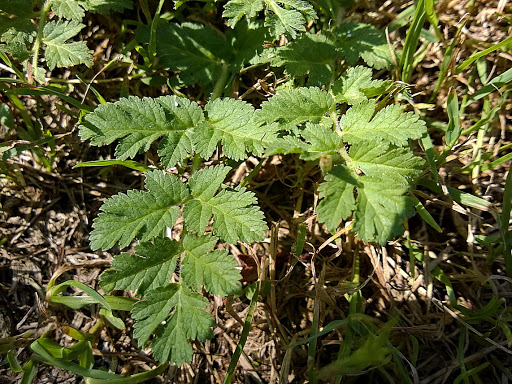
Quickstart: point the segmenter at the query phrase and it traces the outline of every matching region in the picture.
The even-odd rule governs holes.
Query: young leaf
[[[321,125],[306,123],[306,127],[304,131],[301,132],[302,137],[310,144],[303,147],[305,151],[301,154],[301,158],[307,161],[318,160],[321,156],[330,155],[335,155],[337,150],[343,146],[343,144],[340,136],[329,127],[326,127]]]
[[[297,32],[303,32],[307,30],[304,25],[306,22],[306,16],[316,20],[317,15],[312,6],[309,2],[302,0],[282,0],[278,1],[272,0],[230,0],[225,6],[223,17],[229,18],[227,23],[230,27],[234,27],[241,18],[245,16],[249,19],[254,17],[265,7],[265,26],[269,27],[270,32],[274,38],[278,38],[281,34],[285,34],[293,39],[297,36]]]
[[[335,232],[340,223],[341,219],[347,219],[355,208],[354,187],[358,185],[357,181],[345,165],[338,165],[332,169],[330,173],[326,175],[324,183],[320,184],[318,190],[321,200],[317,207],[317,211],[319,222],[324,223],[331,232]]]
[[[65,42],[77,34],[86,26],[76,21],[58,21],[47,23],[43,30],[43,42],[46,44],[45,57],[51,71],[56,67],[65,67],[80,64],[92,65],[92,52],[87,47],[84,41],[68,43]]]
[[[181,247],[176,241],[165,238],[155,238],[154,243],[148,242],[144,242],[135,247],[135,254],[123,253],[115,257],[112,263],[112,268],[104,272],[101,276],[100,284],[103,289],[108,292],[112,290],[130,290],[142,297],[145,292],[168,284],[175,270],[177,257],[180,253]]]
[[[112,143],[116,139],[124,138],[116,148],[116,156],[122,160],[133,157],[139,152],[148,150],[152,142],[162,136],[158,151],[164,166],[170,167],[183,160],[188,154],[193,151],[192,136],[193,127],[204,119],[202,110],[197,104],[187,99],[174,96],[165,96],[154,99],[130,96],[113,103],[102,104],[92,113],[87,115],[83,124],[79,126],[79,133],[82,140],[91,139],[91,144],[99,146]]]
[[[270,131],[268,126],[263,127],[255,118],[254,108],[249,104],[243,101],[227,98],[225,99],[217,99],[207,104],[205,110],[206,120],[198,124],[194,133],[194,141],[198,152],[203,158],[208,159],[213,153],[217,147],[218,142],[222,143],[226,157],[236,160],[240,160],[246,158],[248,154],[253,153],[258,155],[262,152],[265,144],[271,142],[275,135]]]
[[[349,65],[354,66],[360,57],[370,66],[376,69],[385,69],[390,68],[393,62],[390,50],[384,33],[376,28],[368,24],[350,22],[342,24],[335,29],[334,33],[336,37],[336,43],[341,54]]]
[[[375,101],[371,100],[367,100],[350,108],[347,112],[340,120],[340,124],[343,140],[351,144],[361,140],[366,140],[370,137],[383,139],[397,146],[403,146],[407,144],[408,139],[416,139],[421,137],[426,131],[425,123],[415,114],[412,112],[403,113],[401,105],[391,105],[379,111],[372,119],[375,109]]]
[[[306,1],[302,0],[281,0],[277,1],[273,0],[264,0],[266,7],[266,12],[265,25],[269,27],[272,35],[277,39],[281,34],[285,34],[293,39],[296,37],[298,32],[306,32],[305,24],[307,20],[305,16],[316,19],[317,15],[313,8],[313,6]]]
[[[198,237],[191,234],[186,234],[182,240],[183,248],[181,277],[183,282],[191,288],[198,291],[203,285],[207,291],[214,295],[225,296],[237,293],[241,287],[240,282],[241,276],[240,272],[236,269],[237,265],[233,257],[229,255],[227,251],[217,250],[211,251],[219,239],[211,236],[202,236]]]
[[[254,17],[262,10],[264,6],[264,2],[261,0],[230,0],[224,7],[223,17],[228,18],[227,24],[233,29],[240,19],[244,16],[249,19]]]
[[[236,190],[224,189],[214,196],[214,192],[220,187],[221,178],[225,177],[227,167],[219,166],[214,168],[207,168],[195,173],[189,182],[193,198],[185,204],[183,215],[187,228],[200,234],[204,232],[213,214],[212,228],[215,234],[227,242],[234,243],[240,240],[246,242],[261,241],[267,228],[263,218],[263,213],[255,206],[257,202],[253,193],[241,188]]]
[[[0,45],[0,49],[11,54],[15,60],[23,61],[29,58],[30,54],[30,46],[33,42],[36,35],[36,29],[29,18],[15,18],[13,19],[6,16],[0,16],[0,42],[7,43],[4,45]]]
[[[327,84],[331,80],[333,73],[337,50],[333,42],[323,35],[309,33],[301,35],[303,36],[291,43],[276,50],[275,56],[271,61],[272,66],[284,66],[287,74],[294,78],[299,78],[309,74],[308,80],[308,84],[314,86],[321,86]]]
[[[387,240],[404,233],[403,218],[414,215],[414,205],[412,199],[404,194],[408,189],[408,185],[389,181],[389,179],[376,177],[361,177],[358,189],[358,193],[356,209],[354,215],[354,223],[353,230],[357,232],[359,237],[363,240],[369,242],[375,242],[384,246]]]
[[[391,81],[377,80],[372,80],[372,72],[370,68],[361,66],[357,66],[348,69],[333,85],[331,88],[337,102],[345,102],[351,105],[353,105],[361,102],[372,96],[376,96],[375,91],[384,91],[391,83]]]
[[[85,11],[84,10],[77,1],[73,0],[53,0],[51,6],[53,11],[60,17],[72,20],[81,21],[85,15]]]
[[[291,130],[295,127],[308,121],[312,123],[321,124],[331,127],[333,123],[329,115],[335,110],[336,106],[335,102],[332,96],[327,92],[315,87],[309,88],[300,88],[288,90],[279,90],[277,94],[262,104],[261,109],[256,111],[257,118],[268,123],[278,121],[281,129]]]
[[[130,190],[126,193],[120,193],[105,201],[101,208],[102,211],[94,221],[93,228],[90,238],[92,249],[110,249],[117,241],[121,247],[126,247],[137,236],[143,241],[147,241],[161,233],[167,227],[172,228],[180,213],[179,205],[189,195],[188,190],[174,175],[165,174],[160,171],[147,172],[145,183],[148,192],[134,190]]]
[[[136,321],[134,325],[134,336],[138,339],[139,345],[143,346],[156,328],[161,326],[151,344],[155,358],[162,362],[168,361],[180,365],[184,362],[191,361],[193,352],[189,340],[196,339],[202,341],[213,336],[211,328],[213,321],[204,308],[210,303],[199,294],[192,292],[184,285],[170,284],[169,285],[147,292],[145,299],[136,303],[132,311],[133,317]],[[169,312],[173,310],[172,315],[168,318]]]

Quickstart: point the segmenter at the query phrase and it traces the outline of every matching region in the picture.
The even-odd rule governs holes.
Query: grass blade
[[[412,24],[407,33],[403,51],[399,66],[402,70],[401,80],[407,83],[412,73],[414,57],[426,15],[424,4],[424,0],[419,0],[416,6],[416,9]]]
[[[462,63],[456,68],[456,74],[460,73],[466,68],[479,58],[484,56],[498,49],[506,46],[510,44],[512,44],[512,36],[511,36],[499,43],[495,44],[488,48],[482,51],[476,53],[472,55]]]

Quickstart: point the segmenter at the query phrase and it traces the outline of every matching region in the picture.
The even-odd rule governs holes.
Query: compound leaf
[[[151,171],[146,174],[145,184],[148,192],[133,190],[118,194],[105,201],[101,208],[102,211],[94,221],[90,240],[92,249],[110,249],[117,241],[121,247],[126,247],[137,236],[143,241],[147,241],[161,233],[168,227],[172,228],[180,213],[179,205],[189,195],[188,190],[174,175],[165,174],[160,171]]]
[[[416,139],[421,137],[426,131],[425,123],[415,114],[411,112],[404,113],[400,105],[391,105],[379,111],[372,119],[375,109],[375,101],[371,100],[367,100],[350,108],[347,112],[340,120],[340,124],[344,141],[351,143],[355,143],[361,140],[366,140],[370,137],[383,139],[395,145],[400,146],[406,145],[409,139]]]
[[[177,257],[180,253],[180,245],[175,241],[168,238],[156,238],[153,243],[149,242],[143,242],[134,248],[136,254],[122,253],[115,257],[112,263],[112,268],[104,272],[101,276],[101,285],[104,290],[108,291],[115,290],[131,290],[143,296],[146,291],[167,285],[171,278],[175,270]]]
[[[393,62],[390,50],[384,33],[378,29],[368,24],[349,22],[351,23],[344,23],[335,29],[334,33],[336,37],[336,45],[338,46],[340,54],[344,57],[347,63],[353,67],[360,57],[370,66],[376,69],[385,69],[390,68]]]
[[[360,178],[358,189],[357,205],[354,214],[354,223],[353,230],[357,232],[359,237],[363,240],[369,242],[374,242],[384,245],[386,241],[396,236],[403,234],[404,230],[403,221],[404,217],[411,216],[414,212],[414,207],[412,199],[404,194],[408,189],[407,183],[390,182],[390,180],[385,178],[371,177],[366,176]]]
[[[57,21],[47,23],[43,30],[43,42],[46,44],[45,57],[51,71],[56,67],[65,67],[80,64],[92,65],[92,56],[91,52],[84,41],[67,43],[66,41],[78,34],[85,26],[77,21]]]
[[[343,165],[339,165],[335,167],[326,175],[325,180],[318,188],[319,196],[322,199],[317,207],[318,218],[321,223],[325,223],[328,229],[332,232],[336,232],[341,220],[349,217],[355,208],[354,188],[357,184],[357,181],[351,173],[347,166]]]
[[[186,234],[182,240],[184,251],[182,257],[182,269],[181,273],[182,281],[194,290],[199,290],[203,285],[208,292],[214,295],[225,296],[237,293],[241,287],[240,282],[241,276],[240,272],[236,269],[237,265],[233,257],[229,255],[227,251],[217,250],[211,251],[219,239],[211,236],[202,236],[198,237],[191,234]]]
[[[278,48],[275,53],[275,57],[271,61],[272,66],[284,66],[287,74],[294,78],[299,78],[309,74],[308,79],[308,84],[315,86],[321,86],[328,83],[332,77],[337,51],[333,42],[323,35],[318,35],[309,33],[303,35],[293,42],[283,47]]]
[[[295,127],[308,121],[312,123],[327,125],[332,127],[332,121],[329,115],[336,107],[333,97],[327,92],[315,87],[309,88],[299,88],[287,90],[279,90],[277,94],[262,104],[261,109],[257,110],[256,115],[262,121],[269,123],[278,121],[281,129],[291,130]]]
[[[269,126],[263,127],[261,122],[256,121],[254,109],[251,105],[243,101],[229,98],[224,99],[217,99],[212,102],[208,103],[205,109],[206,120],[200,123],[196,128],[194,134],[194,141],[198,152],[203,158],[208,159],[213,153],[217,147],[218,142],[222,143],[224,152],[227,157],[236,160],[240,160],[246,158],[249,153],[259,154],[262,153],[265,144],[269,143],[274,139],[274,134],[269,130]]]
[[[91,139],[91,144],[99,146],[112,143],[116,139],[124,138],[118,145],[116,149],[116,157],[122,160],[133,157],[139,152],[148,150],[152,142],[163,136],[158,151],[165,166],[170,167],[183,160],[193,150],[192,133],[194,126],[204,119],[201,108],[195,103],[187,99],[174,96],[165,96],[154,99],[130,96],[113,103],[107,103],[96,108],[94,112],[87,115],[83,124],[79,126],[80,137],[84,140]]]
[[[372,72],[370,68],[359,66],[356,67],[350,68],[333,84],[332,91],[337,102],[345,102],[351,105],[359,103],[367,99],[370,94],[373,95],[375,90],[383,90],[391,84],[391,81],[377,80],[372,80]]]
[[[134,325],[134,336],[138,339],[139,345],[143,346],[157,327],[159,328],[155,337],[152,341],[151,345],[155,358],[161,362],[168,361],[180,365],[184,362],[191,361],[193,352],[189,340],[198,340],[202,341],[213,336],[211,328],[214,322],[204,308],[210,303],[199,294],[191,291],[182,284],[171,284],[146,292],[145,299],[136,303],[132,311],[133,317],[136,321]],[[170,311],[174,312],[168,317]]]

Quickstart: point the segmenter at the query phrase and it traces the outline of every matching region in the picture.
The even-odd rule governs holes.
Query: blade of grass
[[[448,128],[446,132],[446,140],[447,148],[443,152],[452,148],[458,141],[460,137],[462,130],[460,125],[459,106],[457,95],[455,89],[452,88],[449,92],[449,95],[447,101],[447,112],[449,120]]]
[[[456,68],[456,74],[459,74],[476,60],[496,50],[509,45],[512,44],[512,35],[506,39],[496,44],[491,45],[490,47],[482,51],[476,53],[472,55],[462,63]]]
[[[99,167],[117,165],[121,165],[125,167],[139,171],[146,172],[151,170],[151,168],[145,165],[135,161],[129,160],[119,160],[113,159],[115,160],[100,160],[84,162],[78,164],[73,167],[73,169],[83,167]]]
[[[509,235],[509,225],[512,207],[512,172],[509,170],[505,184],[505,187],[503,197],[502,211],[501,213],[499,222],[500,226],[500,233],[503,240],[504,246],[503,250],[504,254],[506,272],[509,277],[512,277],[512,241]]]
[[[447,187],[450,197],[455,201],[463,205],[482,210],[488,212],[494,212],[494,209],[492,203],[469,193],[464,192],[452,187]],[[423,178],[418,181],[418,184],[423,186],[440,195],[444,195],[441,187],[433,181]]]
[[[424,0],[419,0],[416,5],[416,9],[412,23],[407,33],[402,55],[399,65],[402,71],[401,80],[407,83],[413,70],[412,64],[413,64],[414,57],[426,15],[424,4]]]
[[[459,42],[460,35],[469,18],[465,18],[459,25],[456,33],[451,44],[448,47],[444,53],[443,57],[443,61],[440,67],[440,71],[438,77],[438,81],[430,99],[430,102],[432,102],[438,93],[446,78],[446,76],[449,66],[453,59],[453,51]]]
[[[261,291],[261,280],[258,280],[256,292],[253,294],[245,320],[240,339],[234,352],[231,359],[223,384],[230,384],[234,377],[235,370],[239,360],[242,353],[250,331],[252,327],[252,321],[258,300],[260,289]]]
[[[504,86],[512,82],[512,68],[499,75],[495,77],[490,81],[483,86],[480,90],[473,95],[473,97],[464,104],[466,106],[486,96]]]
[[[410,194],[415,204],[415,208],[418,213],[427,224],[428,224],[438,232],[441,233],[443,232],[441,228],[437,223],[435,220],[421,202],[418,198],[411,193]]]

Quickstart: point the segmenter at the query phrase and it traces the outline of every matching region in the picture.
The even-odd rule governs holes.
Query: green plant
[[[447,114],[449,122],[441,127],[446,146],[437,154],[423,119],[400,101],[413,101],[406,84],[390,79],[374,79],[374,71],[395,70],[395,80],[408,81],[430,40],[424,41],[418,56],[417,46],[424,35],[435,41],[442,40],[432,0],[419,1],[406,12],[413,17],[402,54],[391,46],[382,30],[361,22],[342,22],[343,5],[327,1],[228,1],[222,8],[209,1],[202,10],[222,14],[225,20],[206,21],[206,17],[186,18],[187,1],[174,1],[174,9],[164,12],[164,0],[154,4],[155,14],[146,0],[138,4],[147,22],[128,20],[135,28],[134,39],[129,45],[143,58],[133,64],[145,84],[166,84],[175,94],[151,98],[130,96],[108,103],[96,92],[100,105],[93,109],[62,94],[57,95],[81,110],[78,131],[81,139],[94,146],[115,145],[114,159],[86,162],[78,166],[123,165],[144,173],[144,190],[129,190],[106,199],[94,221],[90,241],[91,250],[122,250],[133,245],[133,251],[116,254],[111,268],[101,275],[100,285],[107,296],[74,282],[50,283],[46,301],[76,309],[92,304],[99,305],[100,322],[90,333],[69,332],[78,343],[65,349],[43,337],[32,343],[33,358],[22,368],[11,355],[11,366],[23,371],[28,382],[39,360],[86,377],[89,382],[134,382],[156,376],[170,363],[180,364],[192,360],[194,342],[212,338],[213,320],[207,310],[209,296],[228,297],[242,294],[238,266],[227,250],[231,246],[264,241],[268,228],[263,205],[259,203],[251,183],[268,156],[287,156],[297,162],[297,182],[289,190],[304,188],[302,171],[316,169],[311,193],[315,212],[314,223],[332,236],[316,252],[349,231],[354,241],[352,278],[342,286],[350,309],[347,318],[321,326],[321,306],[315,304],[309,338],[288,344],[289,354],[297,346],[309,343],[307,374],[312,383],[328,378],[340,383],[344,375],[376,369],[390,362],[402,382],[411,382],[400,349],[390,338],[391,327],[378,325],[364,313],[359,266],[359,245],[371,243],[381,245],[404,234],[408,219],[416,212],[439,233],[442,229],[419,200],[425,188],[462,205],[494,212],[488,201],[443,184],[437,172],[458,145],[461,136],[484,128],[498,111],[487,106],[485,116],[465,131],[460,124],[465,106],[510,83],[510,70],[492,79],[468,101],[466,96],[460,105],[456,90],[448,90]],[[1,9],[15,16],[3,25],[3,60],[26,86],[25,76],[8,58],[24,61],[30,86],[32,73],[40,84],[45,81],[38,53],[43,46],[48,68],[91,62],[84,42],[66,42],[80,32],[84,12],[128,9],[132,2],[46,1],[38,14],[25,2],[25,13],[0,0]],[[92,347],[97,329],[108,324],[121,330],[125,326],[115,311],[130,311],[134,321],[133,334],[141,348],[150,346],[155,359],[162,364],[145,375],[122,378],[93,369]],[[469,322],[482,319],[498,323],[510,342],[509,319],[497,320],[504,313],[496,300],[480,312],[459,307],[450,276],[437,264],[428,272],[443,285],[453,309],[457,307]],[[229,384],[247,338],[257,302],[271,297],[275,275],[265,279],[262,273],[255,287],[239,344],[224,380]],[[500,217],[501,238],[482,237],[486,246],[502,242],[507,273],[511,274],[508,226],[512,178],[508,175],[505,193],[505,211]],[[318,338],[343,327],[343,339],[334,362],[315,364]],[[230,175],[251,156],[260,162],[239,184],[230,180]],[[425,252],[412,243],[409,233],[406,238],[412,278],[416,262],[426,263]],[[295,214],[295,254],[299,260],[306,240],[306,228]],[[6,92],[15,103],[14,94],[57,94],[54,88],[38,87]],[[467,371],[461,346],[458,355],[463,372],[457,380],[465,380],[487,367],[487,363]],[[509,38],[457,66],[458,73],[484,55],[509,44]],[[259,81],[240,96],[238,87],[248,73],[256,73]],[[448,82],[449,59],[445,59],[434,95]],[[460,173],[477,172],[490,154],[485,154]],[[59,296],[69,286],[83,290],[89,296]],[[137,300],[118,299],[111,291],[132,291]],[[13,130],[13,117],[2,107],[0,117]],[[324,294],[321,276],[315,293],[318,303]],[[143,153],[154,161],[150,167],[137,161]],[[509,153],[484,167],[493,167],[510,159]],[[418,356],[417,339],[411,335],[414,361]],[[435,30],[430,36],[423,26],[427,19]],[[258,87],[265,90],[265,96],[250,98]],[[69,21],[47,19],[50,11]],[[425,161],[415,140],[420,140],[425,150]],[[38,18],[38,28],[27,22]],[[450,56],[456,39],[446,52]]]
[[[318,188],[320,202],[317,209],[319,221],[335,234],[342,221],[352,217],[352,228],[362,240],[383,244],[404,231],[403,220],[414,213],[413,199],[407,194],[425,163],[413,153],[409,140],[419,138],[426,132],[424,123],[413,112],[405,112],[400,105],[387,105],[388,98],[377,99],[396,89],[390,81],[372,80],[372,69],[359,66],[348,69],[341,63],[355,64],[360,57],[377,68],[385,68],[391,64],[391,55],[383,34],[369,25],[352,23],[340,24],[326,37],[312,33],[296,34],[302,29],[286,15],[300,16],[299,10],[288,9],[281,19],[273,1],[266,5],[274,13],[265,19],[265,26],[239,21],[244,10],[249,18],[258,12],[234,1],[226,5],[224,15],[230,17],[228,25],[236,27],[222,35],[203,25],[160,22],[157,28],[140,27],[136,38],[150,44],[152,30],[157,34],[156,51],[158,65],[180,71],[178,75],[182,84],[198,84],[214,91],[204,109],[187,98],[172,96],[145,98],[130,97],[102,105],[86,116],[79,128],[81,138],[95,145],[110,144],[119,139],[114,156],[122,161],[149,150],[154,141],[158,141],[159,169],[145,173],[145,191],[133,190],[116,195],[106,201],[94,223],[90,239],[92,249],[111,249],[117,242],[122,249],[139,239],[134,255],[125,253],[115,257],[111,269],[102,275],[101,284],[105,290],[132,290],[140,299],[131,311],[135,321],[135,334],[141,347],[149,341],[157,360],[179,363],[191,360],[192,350],[189,340],[203,340],[211,335],[211,318],[204,309],[208,303],[201,296],[202,286],[210,294],[224,296],[238,293],[240,276],[228,251],[213,250],[218,242],[247,243],[263,240],[267,226],[254,194],[245,188],[251,175],[238,186],[222,184],[232,168],[223,164],[243,161],[250,155],[262,157],[278,154],[298,154],[301,160],[321,166],[324,177]],[[245,62],[251,65],[268,63],[283,67],[292,79],[258,108],[244,101],[220,96],[229,92],[235,76]],[[277,37],[282,33],[297,40],[254,56],[266,35]],[[302,12],[314,18],[313,9],[304,2]],[[176,230],[175,223],[181,216],[183,224]],[[210,163],[215,152],[213,165],[202,164],[201,159]],[[173,240],[164,237],[171,228]],[[177,176],[166,170],[179,168]],[[311,87],[295,87],[293,82]]]

